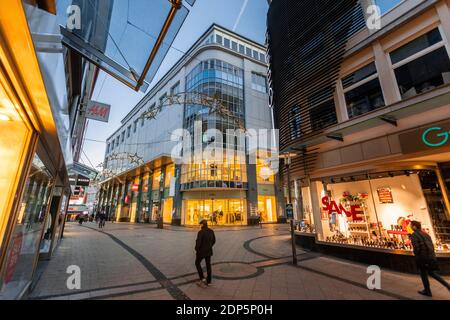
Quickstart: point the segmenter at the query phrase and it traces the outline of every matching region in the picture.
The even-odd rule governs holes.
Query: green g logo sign
[[[424,132],[422,136],[422,140],[427,146],[432,147],[440,147],[446,144],[449,140],[450,131],[446,132],[442,132],[443,129],[440,127],[433,127],[428,129]],[[433,142],[429,141],[431,137]]]

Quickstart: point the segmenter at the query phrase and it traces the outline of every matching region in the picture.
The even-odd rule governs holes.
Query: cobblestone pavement
[[[298,266],[291,265],[291,248],[288,227],[284,225],[267,225],[263,227],[215,228],[217,241],[213,258],[213,285],[205,289],[196,285],[197,276],[194,264],[194,245],[197,229],[167,226],[162,231],[150,225],[108,223],[102,232],[94,223],[87,223],[82,226],[68,222],[65,231],[65,237],[48,263],[40,266],[37,276],[38,280],[28,299],[46,299],[69,300],[92,299],[231,299],[239,300],[248,299],[375,299],[379,300],[404,299],[428,299],[416,293],[422,287],[419,276],[382,270],[381,290],[373,291],[366,288],[368,266],[304,251],[297,247]],[[67,288],[67,266],[76,265],[81,268],[81,290],[71,290]],[[431,279],[434,299],[450,299],[450,293]]]

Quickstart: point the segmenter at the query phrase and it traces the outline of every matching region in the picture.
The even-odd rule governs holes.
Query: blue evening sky
[[[212,23],[216,23],[230,29],[236,25],[235,32],[261,43],[265,42],[266,18],[268,5],[266,0],[197,0],[175,40],[172,46],[177,49],[170,49],[158,72],[152,85],[165,74],[182,55],[178,50],[185,51],[207,30]],[[120,127],[120,122],[127,113],[137,104],[144,94],[135,92],[102,72],[99,77],[93,96],[94,100],[107,103],[112,105],[109,123],[90,121],[87,131],[85,144],[83,149],[86,155],[82,154],[82,162],[88,165],[96,166],[103,161],[106,145],[105,140]],[[403,0],[376,0],[377,5],[379,5],[383,14],[384,14]],[[245,10],[238,21],[238,17],[245,4]]]
[[[266,0],[197,0],[173,43],[173,47],[184,52],[208,29],[211,24],[216,23],[232,30],[238,20],[239,14],[245,3],[247,4],[235,30],[239,34],[261,43],[265,42],[266,18],[268,5]],[[82,163],[91,166],[96,166],[103,161],[106,145],[105,140],[120,127],[120,122],[127,113],[137,104],[144,94],[135,92],[102,72],[99,76],[93,96],[93,100],[107,103],[112,105],[109,123],[90,121],[86,134],[86,139],[83,150],[86,155],[82,154]],[[156,81],[165,74],[182,55],[178,50],[170,49],[156,76]]]

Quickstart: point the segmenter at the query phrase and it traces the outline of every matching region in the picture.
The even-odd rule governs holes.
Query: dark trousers
[[[430,266],[430,264],[422,262],[423,261],[418,261],[417,265],[420,272],[420,274],[424,287],[425,291],[432,293],[431,292],[430,283],[428,277],[429,276],[430,276],[447,288],[449,290],[450,290],[450,286],[436,271],[434,267]]]
[[[204,278],[204,274],[201,266],[201,262],[204,258],[205,259],[207,272],[207,283],[210,284],[212,279],[211,259],[211,257],[201,257],[197,256],[195,261],[195,265],[197,269],[200,280],[203,280]]]

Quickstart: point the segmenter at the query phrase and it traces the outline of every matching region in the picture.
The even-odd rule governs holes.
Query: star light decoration
[[[109,179],[119,175],[114,173],[111,169],[105,168],[105,164],[109,161],[118,160],[126,160],[130,162],[130,164],[133,164],[137,166],[144,164],[144,160],[143,157],[139,156],[137,152],[133,154],[131,153],[126,152],[123,152],[119,153],[113,153],[107,156],[106,158],[106,162],[104,162],[100,163],[97,167],[102,168],[101,173],[98,178],[99,182],[100,185],[101,181]]]
[[[148,108],[147,111],[142,114],[143,118],[148,120],[155,119],[158,114],[162,111],[163,107],[178,105],[199,105],[207,107],[209,110],[209,115],[217,114],[223,118],[229,117],[233,120],[238,128],[245,131],[245,127],[241,119],[235,116],[225,105],[221,103],[217,94],[212,97],[205,94],[193,92],[184,92],[165,97],[159,105],[153,105]]]

